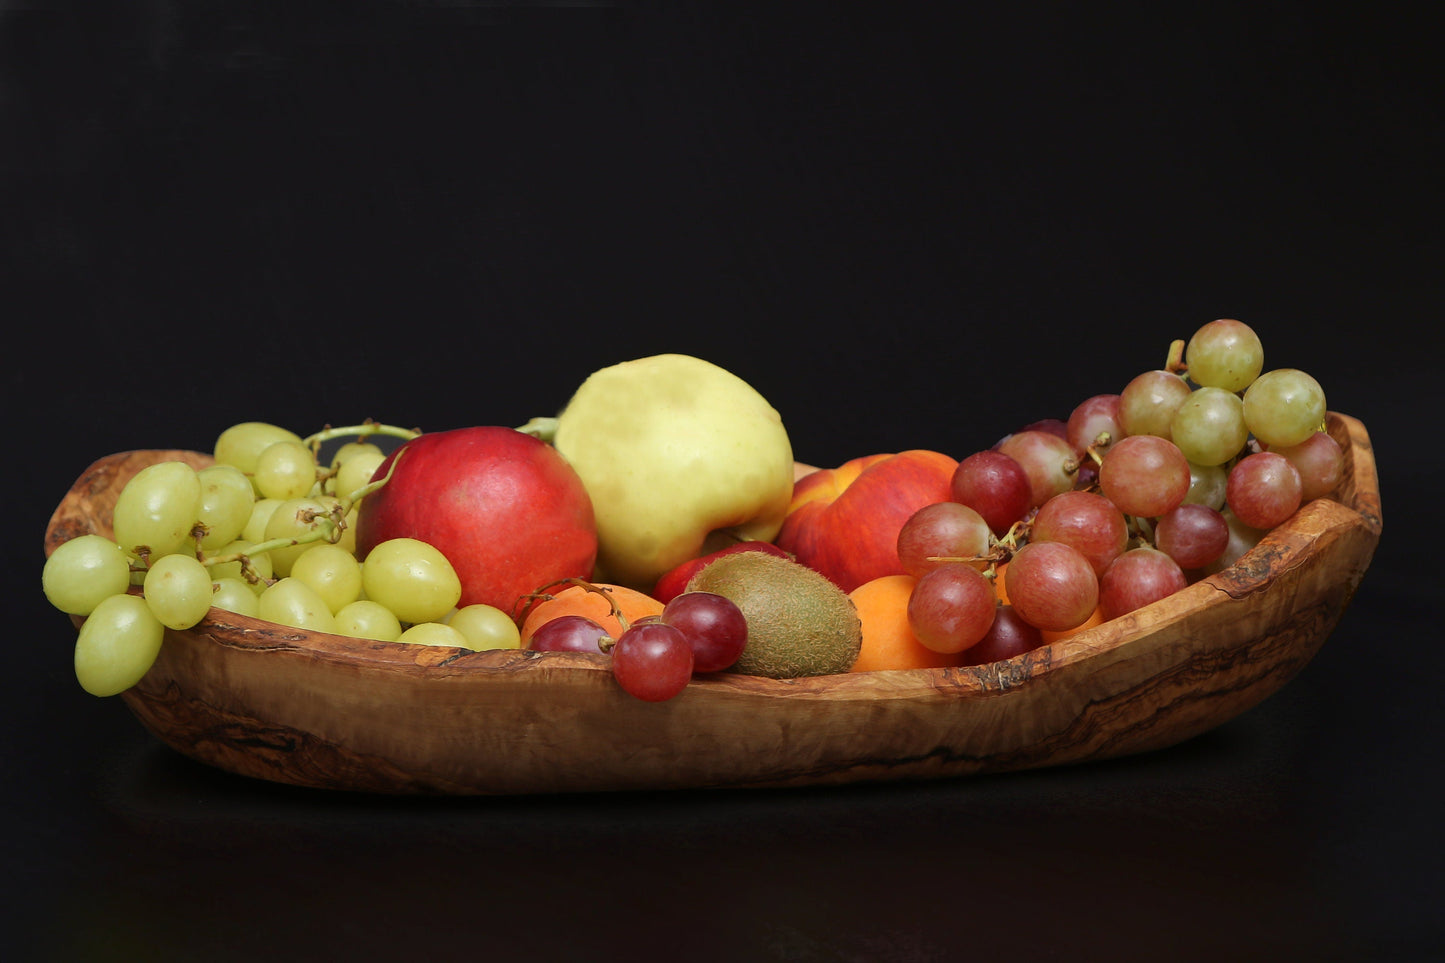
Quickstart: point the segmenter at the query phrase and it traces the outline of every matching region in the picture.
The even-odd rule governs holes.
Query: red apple
[[[905,521],[921,508],[951,499],[951,482],[958,460],[937,451],[917,449],[893,454],[877,454],[855,458],[834,469],[823,469],[801,477],[795,484],[791,505],[775,544],[805,565],[825,575],[847,593],[876,577],[905,573],[897,553],[897,537]]]
[[[650,594],[665,604],[684,591],[691,577],[703,567],[719,557],[745,551],[759,551],[784,557],[789,557],[789,553],[769,542],[754,540],[745,540],[683,563],[662,576],[658,581]]]
[[[474,427],[423,434],[404,443],[379,466],[372,480],[389,477],[384,486],[361,499],[356,522],[356,554],[361,560],[378,543],[397,537],[411,537],[432,544],[452,563],[463,588],[458,607],[483,602],[513,615],[519,598],[559,579],[591,577],[597,550],[597,534],[591,501],[578,475],[553,447],[528,434],[507,427]]]

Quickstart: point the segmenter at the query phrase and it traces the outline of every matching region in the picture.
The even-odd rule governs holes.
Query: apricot
[[[940,653],[929,649],[918,640],[909,626],[907,612],[909,599],[917,579],[908,575],[884,575],[865,582],[849,594],[857,610],[861,624],[862,640],[860,652],[851,669],[855,672],[952,666],[960,664],[962,656],[958,653]]]
[[[523,609],[525,614],[520,625],[521,647],[526,649],[533,633],[544,623],[561,615],[580,615],[596,621],[615,639],[625,628],[613,610],[613,604],[629,624],[645,617],[660,615],[664,607],[662,602],[638,590],[610,583],[592,583],[592,588],[604,590],[606,595],[582,585],[570,585]]]

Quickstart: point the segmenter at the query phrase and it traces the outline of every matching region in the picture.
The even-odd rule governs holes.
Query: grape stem
[[[611,588],[595,584],[585,579],[576,577],[568,577],[547,584],[519,599],[517,605],[524,606],[520,610],[514,605],[514,620],[520,623],[528,616],[536,605],[556,598],[550,591],[560,586],[581,587],[585,591],[599,594],[607,600],[612,615],[618,622],[624,631],[630,626],[615,598]],[[598,642],[603,651],[608,651],[615,640],[604,639]]]
[[[362,440],[374,435],[387,436],[410,440],[424,433],[418,428],[406,428],[383,424],[367,419],[363,424],[336,428],[329,425],[304,439],[303,443],[310,447],[315,451],[325,442],[339,438],[352,437]]]
[[[1183,358],[1186,345],[1185,341],[1181,339],[1175,339],[1170,345],[1164,368],[1168,371],[1181,376],[1187,374],[1188,367]]]

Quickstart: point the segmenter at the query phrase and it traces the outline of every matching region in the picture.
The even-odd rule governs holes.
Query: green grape
[[[266,551],[251,556],[250,549],[254,543],[243,539],[230,543],[213,552],[208,553],[208,557],[222,557],[233,555],[246,554],[255,577],[264,580],[270,580],[274,574],[271,557]],[[239,579],[252,588],[253,593],[258,594],[265,588],[264,582],[253,585],[244,578],[242,562],[238,560],[216,563],[209,566],[210,574],[213,581],[229,578]]]
[[[382,450],[379,446],[372,442],[359,440],[353,440],[345,443],[338,447],[330,462],[330,467],[334,470],[339,468],[348,461],[359,455],[378,456],[384,457]]]
[[[264,541],[279,539],[294,539],[310,535],[326,523],[318,516],[325,516],[334,503],[315,497],[284,500],[278,505],[268,520],[264,534]],[[274,575],[282,577],[289,576],[294,562],[306,551],[325,541],[313,540],[302,544],[284,546],[270,550]],[[317,517],[307,517],[314,513]]]
[[[1285,368],[1271,371],[1259,376],[1245,392],[1243,403],[1245,419],[1249,429],[1261,443],[1268,447],[1288,447],[1302,443],[1320,428],[1326,415],[1326,400],[1322,387],[1312,376],[1298,369]]]
[[[245,616],[259,617],[259,596],[251,584],[239,578],[227,576],[215,579],[215,587],[211,603],[214,607]]]
[[[250,516],[241,533],[240,537],[244,540],[253,544],[265,540],[266,528],[272,515],[281,504],[281,500],[270,498],[258,498],[253,505]]]
[[[255,494],[250,480],[236,467],[225,465],[212,465],[197,472],[201,488],[198,520],[208,529],[201,539],[201,549],[211,550],[229,543],[239,538],[251,516],[255,502]]]
[[[249,476],[253,475],[260,455],[270,445],[283,441],[302,442],[301,438],[287,429],[266,422],[243,422],[225,429],[218,438],[213,450],[216,463],[234,466]]]
[[[211,605],[213,590],[211,574],[204,564],[191,555],[171,554],[156,560],[147,571],[143,582],[144,597],[152,612],[164,626],[177,630],[188,629],[204,618]]]
[[[266,448],[258,457],[252,481],[256,489],[262,497],[285,500],[303,497],[312,491],[317,479],[317,467],[313,451],[302,442],[280,441]]]
[[[1191,393],[1191,389],[1185,379],[1170,371],[1161,369],[1144,372],[1132,379],[1120,393],[1118,408],[1119,425],[1127,435],[1155,435],[1169,439],[1171,423],[1175,412]]]
[[[438,646],[453,646],[461,648],[471,648],[466,637],[458,630],[442,622],[429,621],[415,624],[404,630],[397,641],[405,643]]]
[[[351,637],[391,642],[398,640],[403,630],[395,614],[379,603],[361,598],[343,607],[335,616],[337,634]]]
[[[1221,465],[1237,455],[1248,440],[1249,431],[1245,422],[1243,404],[1239,396],[1222,388],[1205,386],[1194,390],[1177,409],[1171,422],[1170,438],[1190,462],[1202,465]]]
[[[385,459],[385,455],[378,450],[374,453],[366,452],[355,454],[341,465],[334,480],[334,489],[336,494],[342,497],[351,497],[370,482],[376,470]]]
[[[1217,387],[1235,394],[1246,389],[1261,372],[1264,359],[1263,349],[1259,337],[1248,325],[1233,319],[1220,319],[1206,324],[1197,330],[1188,342],[1184,356],[1188,366],[1187,373],[1190,380],[1201,386]]]
[[[159,653],[164,637],[164,626],[151,612],[145,600],[136,595],[118,594],[101,601],[79,629],[74,654],[74,668],[77,679],[84,690],[95,696],[116,695],[132,687],[149,671]]]
[[[439,550],[424,541],[408,538],[394,538],[380,543],[371,549],[362,566],[363,587],[366,597],[387,607],[403,622],[412,624],[440,620],[457,604],[461,594],[460,581],[452,565]]]
[[[290,575],[312,587],[334,613],[360,598],[362,586],[361,565],[349,551],[336,544],[320,543],[299,556],[292,565]]]
[[[67,614],[88,616],[100,602],[113,595],[124,593],[130,584],[129,559],[116,543],[99,535],[87,534],[73,538],[58,546],[46,561],[42,573],[43,592],[54,607]]]
[[[1226,502],[1227,472],[1225,468],[1219,465],[1201,465],[1191,462],[1189,466],[1190,470],[1190,486],[1183,503],[1188,504],[1200,504],[1219,510],[1223,508]]]
[[[515,621],[505,612],[491,605],[476,603],[458,609],[445,620],[447,624],[456,629],[467,639],[467,647],[476,650],[501,649],[511,649],[520,647],[520,631]]]
[[[258,600],[258,617],[265,620],[306,630],[333,633],[337,630],[335,619],[325,602],[310,586],[294,578],[287,577],[279,580],[263,591]]]
[[[145,546],[153,558],[180,550],[198,521],[201,498],[201,487],[197,471],[185,462],[171,461],[149,465],[128,481],[119,494],[113,513],[113,529],[116,543],[132,553]]]

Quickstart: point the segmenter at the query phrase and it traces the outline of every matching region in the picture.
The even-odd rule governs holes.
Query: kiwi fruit
[[[745,551],[721,556],[698,571],[688,582],[687,590],[712,592],[734,601],[746,618],[749,637],[743,652],[730,671],[781,679],[849,672],[861,649],[861,623],[853,600],[825,576],[792,559],[762,552]]]

